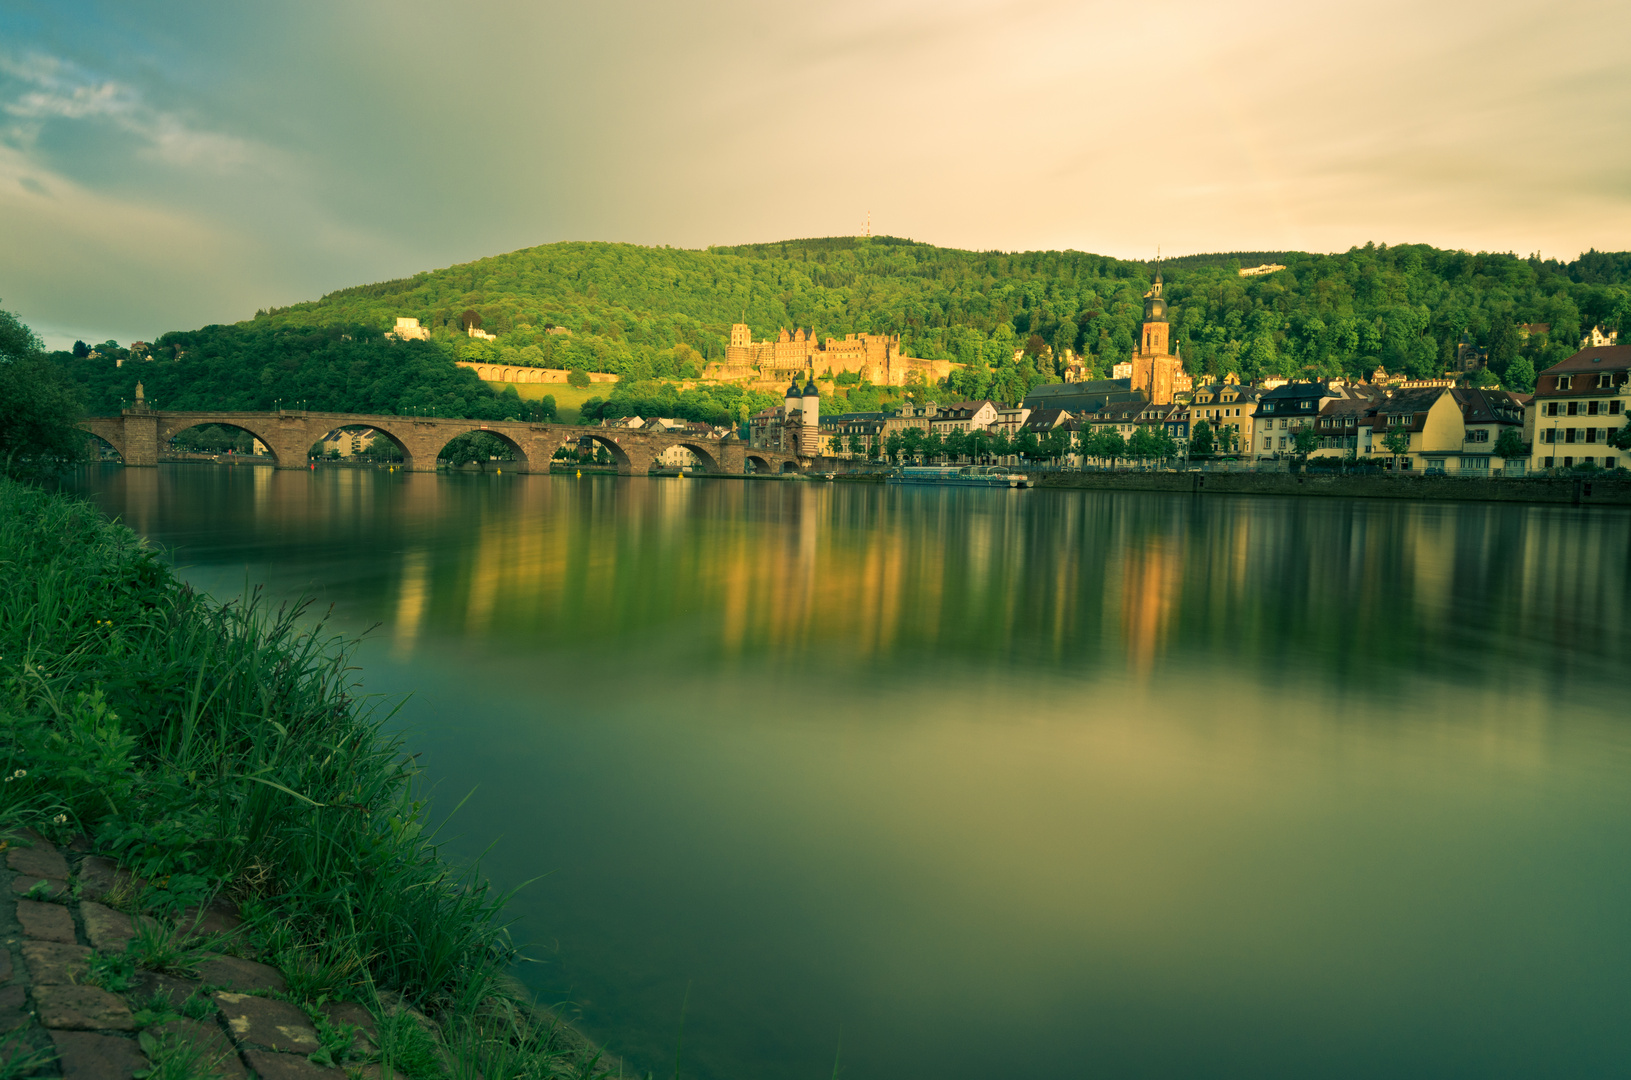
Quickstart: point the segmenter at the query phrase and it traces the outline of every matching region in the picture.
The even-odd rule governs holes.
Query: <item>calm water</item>
[[[584,1026],[640,1068],[671,1076],[684,1005],[683,1076],[770,1079],[844,1077],[1596,1077],[1631,1073],[1631,720],[1626,711],[1631,514],[1600,509],[1052,492],[961,491],[761,482],[379,473],[176,466],[88,473],[82,485],[218,595],[238,595],[246,580],[332,603],[341,629],[375,628],[361,654],[369,690],[413,694],[400,716],[447,809],[475,789],[449,829],[501,887],[538,877],[513,904],[517,932],[539,960],[521,973],[545,1001],[573,1003]]]

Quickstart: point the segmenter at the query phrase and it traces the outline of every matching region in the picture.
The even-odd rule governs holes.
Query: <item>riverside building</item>
[[[1627,402],[1631,400],[1628,378],[1631,374],[1631,346],[1605,345],[1586,348],[1539,374],[1532,403],[1534,422],[1530,469],[1546,469],[1589,464],[1612,469],[1625,465],[1624,454],[1611,444],[1615,435],[1626,423]]]

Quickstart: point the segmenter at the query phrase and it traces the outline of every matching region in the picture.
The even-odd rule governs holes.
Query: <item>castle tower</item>
[[[784,394],[784,421],[785,423],[794,411],[801,408],[801,391],[797,380],[795,377]]]

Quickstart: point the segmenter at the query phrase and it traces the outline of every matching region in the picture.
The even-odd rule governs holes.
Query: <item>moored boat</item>
[[[1012,472],[1002,466],[971,466],[906,466],[895,469],[887,478],[887,482],[893,484],[919,484],[1011,488],[1025,488],[1031,486],[1030,478],[1023,474]]]

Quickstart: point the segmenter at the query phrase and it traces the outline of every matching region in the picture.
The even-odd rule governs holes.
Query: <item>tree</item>
[[[944,435],[944,451],[949,458],[956,460],[968,455],[969,449],[969,433],[954,430]]]
[[[1012,452],[1029,460],[1040,458],[1040,443],[1035,433],[1027,429],[1018,433],[1012,442]]]
[[[1205,420],[1200,420],[1192,427],[1190,442],[1190,456],[1195,457],[1209,457],[1214,451],[1214,440],[1212,426]]]
[[[0,311],[0,472],[19,478],[39,479],[56,472],[82,456],[84,434],[75,426],[82,413],[78,398],[56,365],[45,359],[38,338],[10,312]]]
[[[580,368],[575,368],[568,373],[567,380],[568,384],[574,387],[582,389],[591,385],[591,380],[588,373]]]
[[[1159,447],[1154,433],[1148,425],[1138,425],[1131,438],[1127,441],[1126,452],[1128,456],[1142,460],[1158,456]]]
[[[1162,426],[1154,430],[1154,447],[1156,452],[1155,456],[1160,459],[1165,460],[1178,456],[1178,445],[1166,428]]]
[[[88,358],[90,350],[89,345],[82,340],[76,340],[72,347],[72,355],[76,358],[81,359]]]
[[[1043,456],[1052,461],[1057,462],[1069,452],[1070,446],[1070,430],[1062,424],[1051,429],[1042,443],[1041,449]]]
[[[999,458],[1008,456],[1014,452],[1011,441],[1006,434],[999,430],[990,434],[989,454],[992,458]]]
[[[966,452],[973,462],[979,463],[990,454],[991,433],[983,429],[976,429],[967,433],[966,442]]]
[[[1624,450],[1631,451],[1631,420],[1628,420],[1626,424],[1613,436],[1612,444],[1619,449]]]
[[[1513,426],[1502,431],[1494,446],[1494,454],[1508,461],[1526,457],[1527,453],[1521,431]]]
[[[1409,431],[1398,429],[1389,432],[1382,440],[1384,448],[1393,456],[1392,466],[1396,472],[1399,466],[1398,458],[1408,453],[1410,449]]]
[[[1312,423],[1308,423],[1294,431],[1293,439],[1295,452],[1298,456],[1298,463],[1299,471],[1305,469],[1308,456],[1319,447],[1319,437]]]
[[[864,436],[858,432],[853,432],[847,437],[848,449],[851,455],[856,457],[860,457],[864,455],[866,451],[865,440]]]
[[[1109,461],[1112,469],[1120,458],[1128,455],[1127,443],[1120,432],[1110,427],[1103,427],[1094,433],[1089,442],[1089,453],[1096,458]]]
[[[907,456],[915,460],[922,451],[924,442],[924,432],[916,427],[908,427],[902,433],[902,447]]]
[[[888,435],[884,444],[886,455],[893,462],[898,464],[902,452],[905,446],[905,441],[901,433],[898,429]]]
[[[938,431],[930,431],[922,440],[922,451],[926,460],[933,460],[943,456],[945,449],[943,435]]]
[[[1533,391],[1536,379],[1535,367],[1529,358],[1520,356],[1512,360],[1503,376],[1506,385],[1509,389],[1525,393]]]

